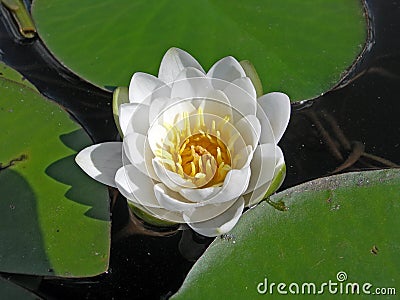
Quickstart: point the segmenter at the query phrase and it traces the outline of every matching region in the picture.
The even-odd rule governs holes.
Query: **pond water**
[[[280,144],[285,154],[287,169],[286,179],[281,190],[309,180],[335,173],[397,166],[400,162],[400,99],[400,41],[397,37],[400,30],[400,1],[367,0],[370,23],[370,37],[364,55],[359,59],[352,70],[334,89],[315,99],[292,105],[292,114],[290,124]],[[189,231],[181,231],[168,237],[156,237],[140,235],[123,236],[121,232],[130,218],[124,199],[117,199],[113,211],[112,235],[121,237],[112,241],[110,268],[106,274],[86,279],[43,279],[38,293],[45,298],[64,299],[132,299],[141,298],[152,299],[167,298],[178,289],[195,260],[213,239],[201,237]],[[20,72],[46,96],[54,100],[67,109],[89,133],[95,142],[116,140],[117,136],[111,109],[112,93],[97,88],[79,78],[60,65],[49,53],[40,40],[28,41],[16,40],[8,26],[7,21],[2,15],[0,25],[0,59]]]

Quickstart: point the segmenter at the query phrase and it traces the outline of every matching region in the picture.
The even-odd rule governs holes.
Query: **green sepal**
[[[286,164],[284,163],[278,170],[273,178],[269,187],[263,198],[264,201],[266,199],[276,191],[277,191],[283,182],[286,176]]]
[[[115,123],[121,136],[123,138],[123,134],[120,126],[119,119],[119,107],[120,105],[125,103],[129,103],[129,89],[126,87],[118,87],[114,90],[113,95],[113,101],[112,103],[113,115]]]
[[[258,74],[253,64],[248,60],[242,60],[244,61],[240,61],[240,65],[241,65],[245,72],[247,77],[249,77],[253,84],[255,88],[257,97],[258,98],[264,94],[263,92],[263,88],[262,83]]]
[[[178,224],[173,222],[157,218],[154,216],[139,208],[133,204],[129,201],[128,202],[129,207],[134,214],[145,222],[151,225],[158,227],[168,227],[175,226]]]

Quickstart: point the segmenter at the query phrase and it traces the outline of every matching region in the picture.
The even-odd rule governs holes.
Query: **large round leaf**
[[[55,55],[61,62],[81,76],[102,87],[115,86],[127,86],[132,75],[136,70],[156,74],[162,56],[168,48],[175,46],[189,51],[207,69],[216,61],[225,56],[232,55],[241,60],[248,59],[254,64],[264,85],[264,91],[285,91],[295,100],[307,99],[321,94],[337,83],[343,73],[352,63],[363,47],[366,35],[366,24],[360,0],[291,0],[277,1],[273,0],[223,1],[197,1],[175,0],[171,1],[115,0],[94,1],[88,0],[36,0],[33,4],[32,11],[40,36]]]
[[[110,224],[107,189],[84,174],[74,162],[76,152],[90,143],[90,139],[78,125],[72,121],[67,113],[43,97],[32,89],[11,80],[0,78],[0,242],[0,271],[4,272],[43,275],[52,275],[72,277],[79,276],[90,276],[104,272],[108,268]]]
[[[304,282],[305,295],[312,286],[307,283],[316,284],[316,292],[323,291],[319,296],[332,300],[335,296],[347,300],[346,288],[356,292],[355,287],[346,285],[354,282],[360,284],[360,294],[366,295],[361,289],[366,282],[373,285],[368,289],[371,293],[377,293],[376,288],[396,288],[398,293],[400,286],[400,234],[400,170],[382,170],[369,172],[352,173],[320,179],[295,187],[271,197],[274,205],[263,203],[245,213],[231,233],[216,239],[201,258],[195,264],[183,285],[173,299],[257,299],[255,298],[281,299],[282,295],[276,290],[279,283],[285,283],[286,297],[293,298],[288,286],[294,283],[291,290],[296,291],[296,283],[301,293]],[[323,289],[321,285],[330,281],[336,285],[338,295],[332,296],[326,285]],[[344,292],[340,293],[340,282]]]

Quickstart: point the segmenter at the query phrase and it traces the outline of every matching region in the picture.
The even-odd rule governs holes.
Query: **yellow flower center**
[[[224,143],[218,138],[209,134],[202,132],[186,138],[179,150],[178,159],[182,167],[183,172],[188,176],[204,180],[206,186],[212,186],[221,184],[224,180],[228,171],[232,168],[230,167],[231,159],[228,149]]]
[[[161,161],[166,168],[178,174],[183,178],[199,187],[221,186],[227,174],[231,169],[231,154],[228,146],[220,139],[221,131],[229,121],[229,117],[220,120],[217,126],[214,120],[209,128],[206,127],[202,110],[199,109],[196,116],[196,121],[191,129],[189,117],[187,113],[182,114],[182,120],[183,124],[182,129],[168,124],[163,125],[169,132],[158,149],[155,154]]]

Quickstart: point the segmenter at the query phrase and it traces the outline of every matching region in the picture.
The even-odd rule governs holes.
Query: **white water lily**
[[[94,145],[83,150],[76,156],[76,161],[85,172],[98,181],[117,188],[134,206],[160,219],[189,225],[195,231],[206,236],[215,236],[230,231],[238,221],[245,206],[251,206],[262,200],[271,183],[284,166],[283,152],[277,145],[287,126],[290,114],[290,101],[286,94],[274,92],[257,98],[254,86],[237,60],[232,57],[225,57],[214,64],[207,73],[191,55],[177,48],[170,48],[163,57],[157,77],[144,73],[134,73],[129,88],[129,103],[119,106],[119,123],[123,136],[123,142],[111,142]]]

